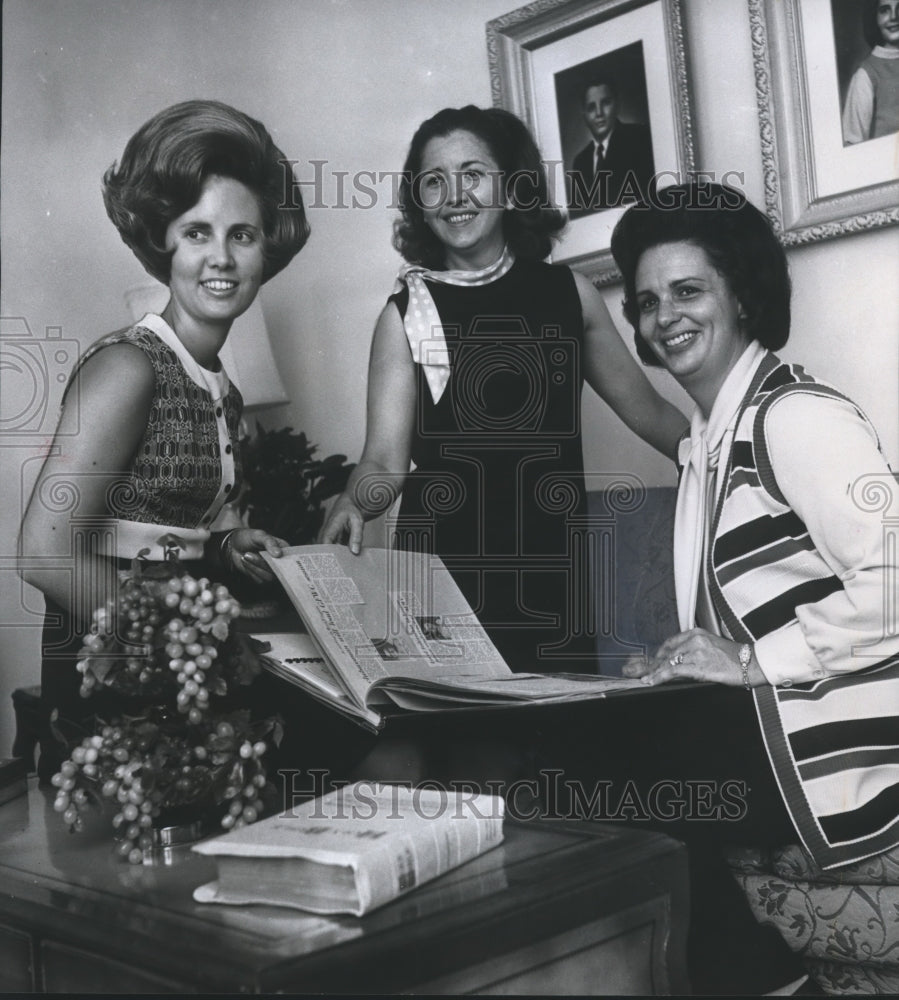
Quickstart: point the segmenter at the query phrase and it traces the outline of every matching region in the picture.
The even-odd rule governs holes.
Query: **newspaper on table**
[[[193,890],[197,902],[244,905],[259,904],[296,907],[320,914],[345,913],[361,916],[486,852],[503,841],[504,800],[495,795],[359,781],[296,807],[195,845],[192,849],[217,861],[218,879]]]
[[[546,704],[602,697],[611,692],[641,686],[638,679],[574,674],[513,673],[491,641],[442,561],[437,556],[394,549],[365,548],[356,556],[344,545],[312,545],[287,548],[280,558],[265,557],[306,625],[309,635],[284,633],[257,637],[272,644],[266,657],[269,668],[360,723],[378,729],[387,715],[398,710],[418,712],[462,708]]]

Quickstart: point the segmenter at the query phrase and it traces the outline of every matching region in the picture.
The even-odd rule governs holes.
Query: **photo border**
[[[816,189],[807,67],[800,9],[803,0],[748,0],[767,214],[785,246],[797,246],[871,230],[899,223],[899,177],[861,188],[847,188],[835,195],[819,196]]]
[[[672,126],[677,164],[662,166],[662,172],[675,171],[684,178],[695,170],[692,94],[687,67],[687,54],[682,14],[682,0],[534,0],[529,4],[488,22],[486,29],[492,105],[514,112],[536,133],[534,80],[531,71],[532,54],[538,49],[642,7],[659,6],[663,18],[668,74],[672,99],[673,119]],[[597,286],[617,283],[621,277],[607,244],[588,253],[570,257],[555,253],[552,260],[566,263],[587,275]]]

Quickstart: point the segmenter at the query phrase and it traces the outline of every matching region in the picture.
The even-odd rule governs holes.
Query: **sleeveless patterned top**
[[[239,443],[239,424],[243,402],[238,389],[229,380],[223,369],[215,373],[199,366],[164,320],[150,313],[135,326],[105,336],[90,347],[80,359],[72,375],[92,356],[109,345],[128,342],[141,350],[153,366],[155,385],[147,426],[127,473],[127,479],[111,489],[106,506],[111,517],[123,521],[195,529],[208,529],[226,502],[237,497],[242,471]]]

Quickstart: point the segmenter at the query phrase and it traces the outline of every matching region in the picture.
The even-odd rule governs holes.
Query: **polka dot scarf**
[[[484,285],[499,279],[509,271],[515,259],[508,248],[504,248],[502,255],[488,267],[477,271],[455,270],[430,270],[420,265],[412,264],[404,265],[399,272],[395,292],[406,286],[410,296],[404,319],[404,327],[414,361],[422,365],[433,400],[437,403],[445,390],[450,374],[450,357],[441,321],[435,304],[424,279],[454,285]]]

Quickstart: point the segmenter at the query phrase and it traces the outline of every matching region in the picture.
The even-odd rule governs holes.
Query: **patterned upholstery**
[[[852,865],[823,872],[797,844],[771,851],[734,849],[728,857],[735,877],[741,885],[758,921],[773,925],[793,949],[802,954],[812,977],[827,994],[899,994],[899,848]]]
[[[794,951],[802,954],[812,978],[826,994],[899,994],[899,848],[838,870],[822,871],[799,845],[791,845],[772,850],[733,848],[729,853],[729,864],[758,921],[774,926]],[[612,524],[614,563],[598,569],[598,595],[613,606],[612,621],[596,639],[602,673],[619,674],[630,644],[655,645],[677,630],[672,559],[674,488],[648,488],[623,511],[621,502],[598,491],[587,494],[593,525]]]
[[[821,870],[809,855],[799,845],[790,845],[772,852],[771,862],[775,871],[783,877],[795,879],[805,879],[818,883],[870,885],[899,885],[899,847],[856,863],[827,871]]]

